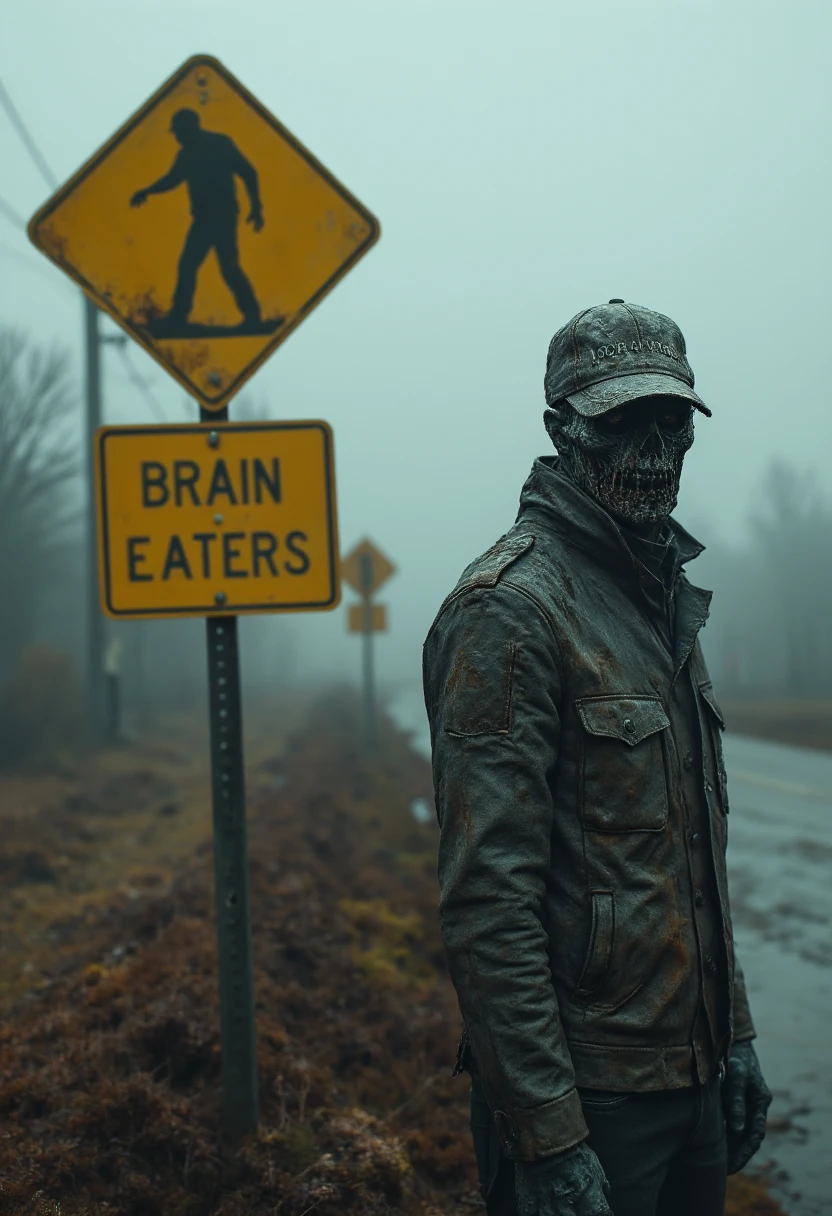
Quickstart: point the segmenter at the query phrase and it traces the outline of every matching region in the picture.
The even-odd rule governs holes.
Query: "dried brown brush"
[[[0,1178],[0,1215],[61,1216],[327,1216],[382,1216],[391,1211],[432,1216],[479,1203],[468,1127],[466,1080],[450,1077],[459,1022],[455,999],[448,980],[436,922],[435,825],[416,823],[409,809],[414,797],[431,798],[429,765],[387,721],[379,758],[370,764],[362,754],[353,697],[329,696],[271,766],[279,780],[250,809],[250,870],[260,1097],[259,1129],[232,1151],[220,1138],[220,1062],[212,859],[205,849],[179,873],[169,894],[105,910],[86,960],[17,1007],[0,1026]],[[768,1214],[763,1207],[730,1208],[731,1216]]]

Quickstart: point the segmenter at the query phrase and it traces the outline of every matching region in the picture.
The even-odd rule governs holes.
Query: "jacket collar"
[[[521,492],[517,523],[530,511],[563,539],[618,575],[636,583],[645,574],[656,583],[654,594],[662,585],[634,556],[621,529],[613,518],[589,496],[558,470],[558,456],[546,456],[536,459]],[[692,651],[699,630],[707,619],[712,592],[694,586],[681,576],[675,583],[674,665],[677,674]],[[669,521],[679,569],[704,551],[704,547],[671,517]],[[640,595],[650,603],[650,596],[643,584],[639,587]]]
[[[518,521],[527,510],[536,509],[544,514],[546,522],[567,540],[604,563],[632,571],[637,564],[621,529],[613,518],[589,496],[558,470],[558,456],[545,456],[536,459],[521,492]],[[669,522],[680,565],[696,558],[705,548],[670,516]]]

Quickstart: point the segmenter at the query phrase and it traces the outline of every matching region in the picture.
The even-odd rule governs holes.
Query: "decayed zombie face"
[[[626,523],[639,526],[663,523],[676,505],[683,459],[694,440],[693,409],[685,399],[673,396],[656,396],[637,399],[597,417],[583,417],[565,400],[544,413],[547,430],[558,451],[564,469],[581,489],[590,494],[599,504]]]

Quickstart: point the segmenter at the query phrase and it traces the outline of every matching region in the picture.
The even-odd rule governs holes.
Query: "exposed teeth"
[[[662,472],[653,473],[649,472],[634,472],[626,471],[621,475],[621,479],[624,486],[630,487],[643,485],[648,486],[652,485],[661,486],[669,484],[670,480],[669,474]],[[615,484],[615,474],[613,477],[613,484]]]

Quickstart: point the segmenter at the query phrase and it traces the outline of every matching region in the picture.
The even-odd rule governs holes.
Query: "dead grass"
[[[479,1206],[463,1078],[450,1078],[459,1019],[439,940],[436,914],[435,825],[415,823],[408,807],[414,797],[431,798],[429,766],[387,722],[379,760],[369,765],[360,753],[354,699],[331,694],[292,734],[269,721],[249,750],[251,888],[261,1116],[257,1133],[232,1152],[219,1138],[219,1040],[212,857],[204,756],[182,736],[101,757],[98,767],[61,784],[18,790],[16,826],[0,850],[0,882],[9,896],[24,900],[14,924],[5,921],[0,952],[6,1010],[0,1037],[0,1216],[286,1216],[402,1213],[439,1216]],[[729,1216],[774,1216],[779,1213],[759,1182],[732,1178]],[[20,958],[35,960],[24,992],[19,981]],[[36,880],[26,850],[39,851],[42,874]]]

